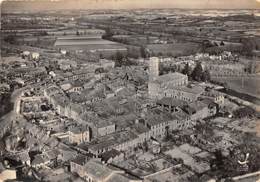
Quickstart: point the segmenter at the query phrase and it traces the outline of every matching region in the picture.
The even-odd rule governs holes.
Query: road
[[[11,96],[11,102],[14,104],[13,107],[12,111],[11,111],[2,117],[0,119],[0,128],[7,129],[13,121],[19,121],[22,125],[22,123],[26,122],[26,121],[23,116],[16,112],[18,107],[19,107],[21,97],[23,92],[26,90],[37,87],[45,83],[45,81],[37,83],[29,85],[28,85],[19,89],[14,90]],[[5,131],[5,130],[1,130],[0,133],[0,138]]]

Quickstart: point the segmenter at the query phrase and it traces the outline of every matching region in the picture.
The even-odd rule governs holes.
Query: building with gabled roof
[[[78,173],[78,171],[72,171],[79,175],[84,179],[89,182],[141,182],[143,181],[129,174],[122,170],[110,165],[102,164],[99,160],[95,159],[92,159],[85,163],[84,168],[84,172],[82,173]]]

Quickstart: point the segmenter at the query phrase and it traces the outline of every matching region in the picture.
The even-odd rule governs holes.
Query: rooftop
[[[79,134],[88,130],[88,127],[84,126],[75,126],[77,127],[73,127],[69,128],[69,131],[75,134]]]
[[[113,149],[111,150],[106,152],[102,154],[101,154],[100,158],[101,156],[102,160],[107,161],[111,158],[113,158],[121,154],[122,153],[117,150]]]
[[[169,106],[180,107],[188,104],[186,103],[188,102],[186,102],[182,100],[177,99],[170,97],[166,97],[162,98],[163,99],[157,101],[157,104],[165,105]]]
[[[144,118],[149,125],[155,125],[169,121],[173,120],[177,120],[179,118],[167,112],[162,111],[158,109],[154,109],[149,111],[148,110],[148,114],[147,112],[145,117],[146,118]]]
[[[70,161],[77,164],[83,166],[86,162],[87,157],[84,155],[78,155],[77,157]]]
[[[186,86],[178,87],[173,87],[173,89],[184,92],[195,94],[201,94],[205,91],[204,90],[202,87],[194,85],[195,86],[189,86],[191,87]]]
[[[187,77],[187,76],[177,72],[173,72],[175,73],[171,73],[164,75],[159,76],[154,82],[157,83],[162,84],[160,83],[168,82],[174,80],[183,79]]]
[[[120,144],[124,143],[128,141],[134,140],[138,136],[131,131],[123,131],[115,133],[106,136],[100,137],[96,141],[92,141],[89,146],[88,148],[94,151],[96,151],[109,148],[109,147],[113,147]]]
[[[127,182],[132,181],[132,180],[136,182],[138,181],[142,182],[140,181],[143,181],[133,176],[126,174],[114,174],[106,181],[109,182]]]
[[[102,181],[113,173],[113,170],[99,162],[97,161],[92,160],[88,161],[85,165],[85,169],[89,175],[93,177],[95,181],[96,180],[100,180]]]

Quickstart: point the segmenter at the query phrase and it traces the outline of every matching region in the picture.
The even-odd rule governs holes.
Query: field
[[[260,98],[260,76],[256,77],[244,77],[243,79],[241,78],[232,77],[216,78],[212,79],[223,83],[226,83],[228,87],[229,88],[238,92],[244,93],[250,95]]]
[[[121,44],[115,42],[102,39],[96,36],[87,36],[81,37],[83,36],[77,36],[73,37],[69,36],[70,37],[65,37],[59,38],[57,39],[54,46],[62,49],[71,50],[77,50],[96,51],[108,51],[112,50],[112,51],[116,50],[121,51],[126,51],[126,47]]]
[[[147,47],[150,51],[156,55],[160,54],[160,53],[164,55],[167,54],[171,54],[173,56],[189,55],[191,54],[198,49],[198,45],[194,43],[176,43],[172,44],[149,44]]]
[[[106,50],[107,51],[111,50],[126,51],[126,48],[122,46],[119,44],[86,44],[88,45],[80,44],[74,44],[70,45],[58,45],[57,47],[62,49],[69,50],[78,50],[95,51],[102,51]]]
[[[63,46],[70,45],[68,46],[77,45],[95,45],[112,44],[118,44],[115,42],[110,41],[97,38],[85,38],[85,37],[80,39],[79,38],[69,39],[59,39],[55,42],[55,46]]]

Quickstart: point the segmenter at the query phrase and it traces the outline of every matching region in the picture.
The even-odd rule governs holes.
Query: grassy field
[[[67,40],[64,36],[62,39],[57,39],[57,40],[54,45],[54,46],[62,49],[71,50],[84,50],[88,51],[95,50],[125,50],[125,46],[122,46],[124,45],[112,41],[106,40],[96,37],[90,37],[84,36],[86,37],[74,37],[76,38],[70,37],[69,36]]]
[[[243,78],[234,78],[236,77],[230,78],[232,77],[228,78],[226,77],[224,78],[213,78],[213,80],[215,80],[219,82],[226,83],[230,89],[235,90],[235,91],[247,94],[260,98],[260,76],[258,77],[246,77],[242,79]]]
[[[196,50],[197,50],[198,46],[197,44],[193,43],[175,43],[173,44],[151,44],[147,46],[148,49],[156,55],[160,53],[165,54],[171,54],[173,56],[189,55]]]
[[[122,46],[118,44],[93,44],[83,45],[77,44],[79,45],[74,44],[76,45],[62,45],[56,46],[62,49],[69,50],[87,50],[85,51],[98,50],[126,50],[125,47]]]
[[[55,42],[55,46],[62,46],[66,45],[70,46],[75,45],[92,45],[113,44],[118,44],[115,42],[110,41],[97,38],[84,38],[80,39],[76,38],[78,39],[59,39]]]

